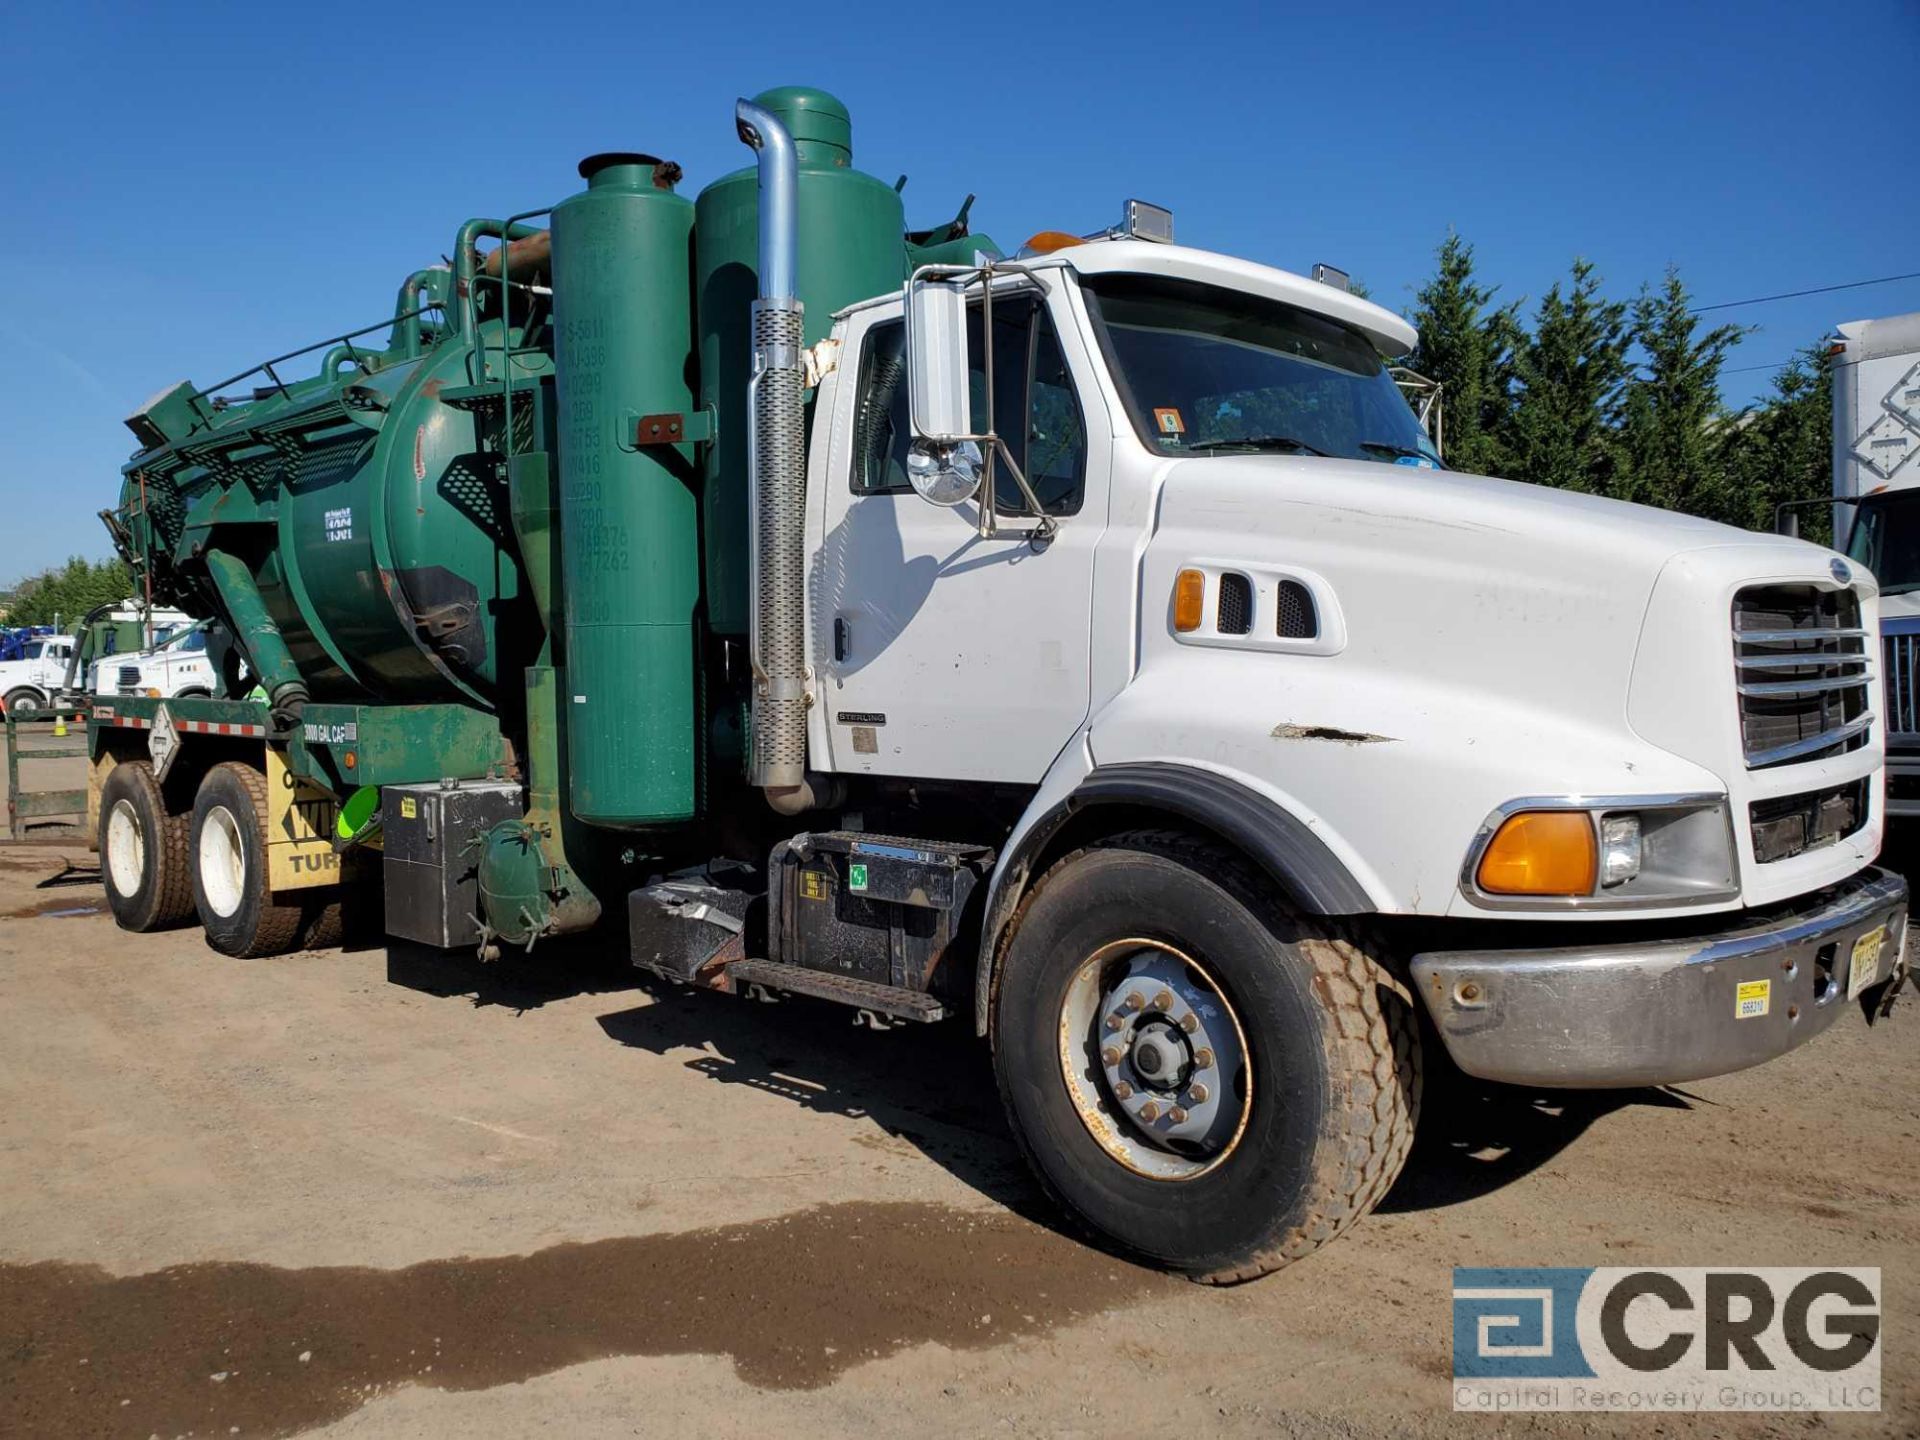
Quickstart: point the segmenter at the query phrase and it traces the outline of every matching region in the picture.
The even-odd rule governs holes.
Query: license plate
[[[1885,943],[1887,928],[1883,924],[1857,938],[1851,950],[1847,996],[1852,1000],[1876,978],[1882,951]]]

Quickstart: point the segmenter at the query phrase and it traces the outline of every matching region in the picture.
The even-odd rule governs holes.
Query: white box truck
[[[1845,549],[1880,580],[1882,647],[1885,673],[1888,815],[1920,816],[1920,617],[1920,312],[1839,325],[1833,344],[1834,378],[1833,424],[1834,496],[1848,503],[1836,507],[1835,537],[1845,537]]]

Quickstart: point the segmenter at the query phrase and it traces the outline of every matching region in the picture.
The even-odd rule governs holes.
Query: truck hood
[[[1266,486],[1271,504],[1284,509],[1309,505],[1333,518],[1345,514],[1380,536],[1477,532],[1509,542],[1537,541],[1619,561],[1637,558],[1657,565],[1681,550],[1721,544],[1775,543],[1803,554],[1818,547],[1784,537],[1760,536],[1715,522],[1645,506],[1504,479],[1375,462],[1275,456],[1218,456],[1175,462],[1165,477],[1169,495],[1197,481],[1240,495],[1249,487]]]
[[[1160,492],[1158,533],[1200,563],[1268,562],[1305,571],[1337,607],[1344,631],[1342,671],[1491,699],[1552,729],[1629,736],[1628,700],[1639,644],[1657,582],[1677,556],[1692,555],[1691,570],[1716,580],[1688,590],[1684,613],[1664,616],[1725,655],[1730,621],[1720,582],[1781,575],[1826,577],[1831,553],[1802,540],[1754,533],[1657,509],[1500,479],[1377,463],[1304,457],[1228,456],[1174,462]],[[1717,690],[1695,694],[1693,703],[1713,706],[1730,682],[1717,662],[1710,675],[1672,677],[1689,690],[1712,683]]]

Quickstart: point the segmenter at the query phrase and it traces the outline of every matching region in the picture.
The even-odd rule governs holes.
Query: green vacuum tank
[[[642,416],[692,413],[691,238],[695,207],[671,189],[679,168],[640,154],[593,156],[579,166],[588,188],[553,209],[552,231],[565,663],[563,692],[570,761],[569,808],[584,823],[641,827],[692,818],[696,809],[695,615],[700,593],[700,523],[691,445],[636,444],[636,427]]]
[[[746,391],[750,374],[750,311],[758,290],[758,171],[748,166],[712,182],[699,194],[696,223],[701,401],[716,415],[717,439],[708,454],[705,526],[708,619],[712,630],[723,635],[746,635],[750,626]],[[793,137],[798,164],[796,293],[805,306],[804,340],[809,347],[829,335],[835,310],[899,288],[907,275],[902,199],[891,185],[852,168],[851,122],[845,105],[823,90],[791,86],[764,91],[753,102],[782,119]]]

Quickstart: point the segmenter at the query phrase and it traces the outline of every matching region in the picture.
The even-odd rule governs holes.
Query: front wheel
[[[1308,1254],[1371,1211],[1407,1159],[1419,1103],[1420,1045],[1408,994],[1358,936],[1337,921],[1291,914],[1238,856],[1206,842],[1171,832],[1135,832],[1074,853],[1053,866],[1024,900],[1003,955],[995,1007],[995,1067],[1013,1129],[1044,1186],[1096,1234],[1123,1253],[1217,1283],[1254,1278]]]
[[[19,716],[30,716],[39,713],[46,704],[45,698],[36,689],[21,687],[7,693],[4,698],[5,707],[7,711]]]

